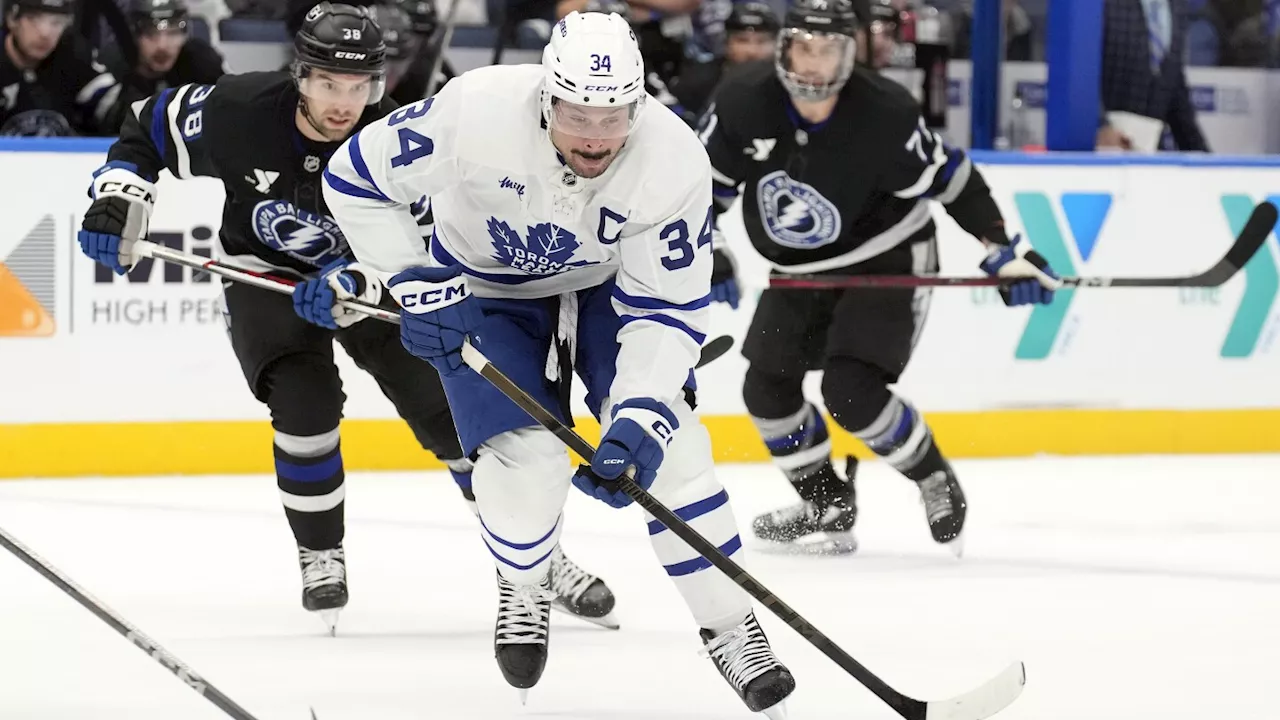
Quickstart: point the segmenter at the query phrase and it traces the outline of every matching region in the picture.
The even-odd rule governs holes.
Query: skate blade
[[[570,611],[558,600],[552,602],[552,609],[566,615],[576,618],[605,629],[614,630],[620,629],[620,624],[617,619],[615,614],[611,612],[601,617],[590,617],[574,613]]]
[[[965,544],[965,534],[962,532],[951,540],[942,544],[958,559],[962,558]]]
[[[767,720],[786,720],[787,716],[785,701],[781,701],[776,704],[760,712],[769,719]]]
[[[331,637],[336,637],[336,627],[341,609],[335,608],[336,609],[323,610],[319,611],[320,618],[325,624]]]
[[[856,538],[852,533],[836,533],[820,532],[792,541],[780,541],[758,538],[763,544],[759,547],[762,551],[784,555],[835,556],[852,554],[857,551],[858,545]]]
[[[518,689],[517,691],[520,702],[522,706],[527,706],[528,689]]]

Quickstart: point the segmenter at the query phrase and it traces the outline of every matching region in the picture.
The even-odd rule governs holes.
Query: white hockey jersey
[[[358,260],[383,274],[383,279],[410,267],[462,265],[474,294],[481,297],[541,298],[598,286],[616,276],[613,307],[623,319],[612,401],[646,396],[667,401],[677,397],[698,357],[708,318],[712,229],[710,161],[695,134],[677,116],[650,98],[626,145],[602,177],[577,178],[560,159],[542,122],[540,92],[545,72],[539,65],[481,67],[452,80],[436,96],[400,109],[352,137],[333,156],[325,173],[324,197]],[[431,239],[424,242],[414,214],[429,202],[436,221]]]

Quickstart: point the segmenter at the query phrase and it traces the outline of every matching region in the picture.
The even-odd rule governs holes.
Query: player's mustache
[[[585,159],[593,161],[603,159],[611,154],[612,150],[605,150],[595,153],[587,152],[575,149],[572,153],[582,157]]]

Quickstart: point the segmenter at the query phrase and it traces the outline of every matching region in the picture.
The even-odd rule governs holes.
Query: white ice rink
[[[261,720],[306,720],[313,705],[321,720],[479,719],[714,720],[752,717],[702,656],[694,627],[651,552],[636,508],[616,512],[571,490],[564,546],[577,563],[606,578],[617,594],[622,631],[610,632],[555,615],[547,671],[523,709],[496,669],[490,648],[496,600],[491,561],[455,488],[445,474],[349,475],[347,544],[352,597],[334,639],[300,607],[296,556],[271,477],[0,482],[0,524],[192,667]],[[1027,664],[1027,690],[1000,720],[1195,719],[1278,720],[1274,686],[1280,673],[1280,457],[1119,458],[957,462],[970,502],[966,556],[958,561],[930,541],[915,489],[879,464],[863,464],[859,479],[859,554],[840,559],[772,556],[752,548],[744,557],[760,579],[891,685],[925,700],[967,691],[1018,658]],[[15,558],[0,551],[0,717],[4,720],[215,720],[223,715]],[[760,614],[775,647],[799,680],[789,704],[791,720],[879,720],[897,715],[771,615]],[[721,471],[743,528],[755,514],[794,497],[774,470],[761,466],[723,466]]]

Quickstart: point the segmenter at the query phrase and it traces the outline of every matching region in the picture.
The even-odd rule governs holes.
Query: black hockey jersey
[[[119,125],[119,114],[123,109],[119,102],[120,84],[105,67],[95,62],[86,42],[68,30],[50,54],[33,69],[23,70],[14,65],[6,52],[0,47],[0,127],[12,116],[31,110],[50,110],[61,114],[76,132],[89,135],[111,135]],[[4,43],[5,33],[0,30],[0,46]]]
[[[934,231],[929,202],[938,200],[967,232],[995,243],[1007,244],[1002,217],[982,177],[963,151],[950,145],[923,124],[918,104],[903,87],[870,71],[856,68],[841,92],[832,117],[816,126],[804,121],[795,110],[770,61],[749,63],[724,78],[698,128],[712,162],[717,213],[726,210],[742,191],[744,224],[756,250],[778,270],[796,273],[822,272],[856,265],[906,243],[931,238]]]
[[[177,178],[214,177],[223,180],[226,196],[217,248],[219,256],[235,256],[237,264],[258,270],[287,269],[307,275],[337,259],[351,256],[346,239],[329,213],[322,194],[321,177],[330,156],[342,143],[323,143],[308,139],[296,128],[295,115],[299,95],[291,75],[286,71],[223,76],[215,85],[188,85],[167,89],[133,108],[108,156],[108,165],[128,163],[143,177],[154,182],[163,168]],[[395,103],[385,97],[380,104],[367,107],[356,125],[356,131],[396,109]]]

